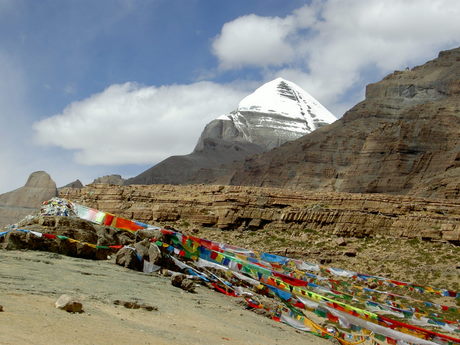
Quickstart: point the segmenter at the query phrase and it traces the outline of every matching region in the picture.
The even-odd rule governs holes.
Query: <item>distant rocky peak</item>
[[[37,171],[30,174],[27,181],[25,185],[25,187],[50,188],[56,188],[56,184],[55,183],[47,172],[43,171]]]
[[[107,175],[100,177],[96,178],[92,183],[93,184],[102,184],[119,185],[123,185],[125,180],[123,179],[121,175],[115,174],[111,174],[113,175]]]

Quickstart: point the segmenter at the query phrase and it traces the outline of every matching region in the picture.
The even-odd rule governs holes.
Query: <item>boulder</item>
[[[72,313],[83,313],[82,304],[80,301],[73,297],[65,294],[62,294],[55,303],[55,307]]]
[[[149,258],[149,253],[150,243],[148,239],[145,239],[141,241],[134,244],[134,249],[135,247],[138,256],[144,260],[148,260]]]
[[[163,257],[161,252],[157,245],[153,244],[155,243],[150,243],[148,250],[148,261],[156,265],[160,265]]]
[[[127,268],[139,271],[142,271],[143,267],[141,262],[136,254],[136,251],[133,249],[128,247],[124,247],[117,252],[115,262],[116,264],[124,267]]]
[[[136,231],[135,236],[136,234],[136,240],[152,239],[152,238],[156,240],[162,241],[164,240],[164,236],[162,232],[159,230],[141,230],[143,229]]]

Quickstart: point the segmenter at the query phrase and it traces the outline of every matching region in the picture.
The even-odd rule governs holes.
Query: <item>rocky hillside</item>
[[[241,161],[250,156],[270,150],[286,142],[294,140],[323,126],[336,120],[332,114],[310,95],[295,84],[280,77],[263,85],[254,92],[243,99],[236,110],[228,114],[221,116],[207,124],[201,135],[193,152],[187,155],[170,157],[137,176],[127,180],[124,184],[185,184],[204,183],[216,176],[226,175],[228,171],[221,165],[226,165]]]
[[[170,185],[126,186],[91,185],[81,189],[61,189],[60,196],[98,209],[151,224],[164,224],[169,222],[180,228],[194,227],[217,228],[228,230],[279,230],[287,234],[308,229],[321,232],[324,236],[328,234],[349,237],[369,237],[416,238],[460,244],[460,202],[375,194],[329,193],[298,191],[281,189],[232,186],[174,186]]]
[[[13,191],[6,193],[0,195],[0,227],[6,225],[14,223],[20,220],[24,217],[38,211],[42,202],[56,196],[58,192],[55,183],[47,173],[43,171],[38,171],[31,174],[24,186]]]
[[[299,188],[310,190],[333,191],[360,193],[385,193],[456,199],[460,198],[460,48],[441,52],[437,58],[410,70],[396,71],[379,82],[367,86],[365,100],[354,107],[339,120],[308,135],[268,152],[248,159],[242,164],[232,166],[233,174],[226,178],[214,178],[214,182],[244,185]]]

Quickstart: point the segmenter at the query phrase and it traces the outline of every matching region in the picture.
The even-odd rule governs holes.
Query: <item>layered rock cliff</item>
[[[60,196],[105,211],[151,224],[177,223],[179,227],[191,224],[200,227],[213,227],[229,230],[281,230],[291,233],[295,230],[314,229],[326,234],[355,237],[367,237],[386,236],[398,238],[423,238],[429,240],[442,240],[460,244],[460,202],[378,194],[329,193],[298,191],[282,189],[233,186],[177,186],[167,185],[131,186],[112,186],[94,184],[81,189],[66,188],[60,191]]]
[[[351,109],[339,120],[308,135],[268,152],[248,159],[242,164],[233,165],[233,174],[229,178],[220,176],[211,181],[236,185],[245,185],[298,188],[310,190],[335,191],[362,193],[390,193],[456,199],[460,198],[460,48],[441,52],[437,58],[421,66],[405,71],[397,71],[377,83],[367,86],[365,100]]]

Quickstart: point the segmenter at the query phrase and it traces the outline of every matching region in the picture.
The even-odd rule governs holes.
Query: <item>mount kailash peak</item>
[[[170,157],[137,176],[127,180],[125,184],[184,184],[205,183],[216,175],[216,169],[219,170],[218,176],[225,175],[225,164],[243,160],[249,156],[267,151],[303,136],[324,125],[334,122],[336,118],[330,112],[308,93],[295,84],[280,77],[261,86],[251,94],[241,100],[236,110],[228,114],[220,116],[206,125],[192,153],[187,155]]]
[[[228,114],[219,117],[208,124],[203,132],[195,150],[203,150],[203,140],[211,138],[242,142],[249,142],[261,146],[264,151],[277,147],[285,142],[294,140],[336,120],[335,116],[331,113],[312,96],[294,83],[280,77],[263,85],[242,100],[236,110]]]

